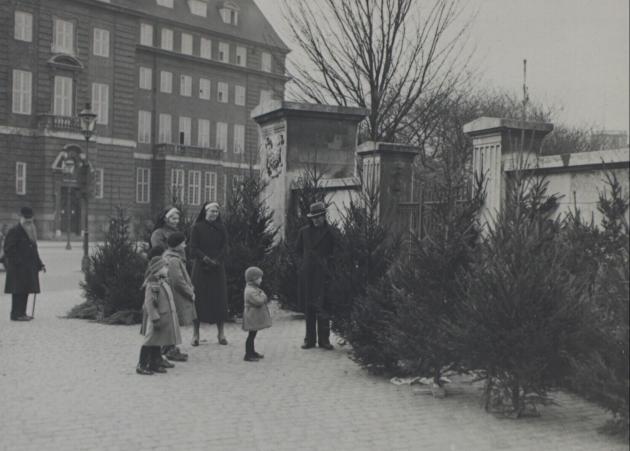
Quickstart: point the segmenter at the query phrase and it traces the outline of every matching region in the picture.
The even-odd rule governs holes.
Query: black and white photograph
[[[630,224],[630,5],[627,0],[0,0],[0,288],[0,451],[627,451],[630,444]]]

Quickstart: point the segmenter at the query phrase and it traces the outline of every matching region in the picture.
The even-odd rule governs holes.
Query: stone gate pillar
[[[553,128],[553,124],[549,123],[490,117],[481,117],[464,125],[463,130],[473,141],[473,172],[477,175],[484,175],[486,183],[486,200],[480,215],[484,228],[493,223],[505,200],[505,178],[504,173],[507,167],[511,169],[518,168],[535,168],[543,139]]]

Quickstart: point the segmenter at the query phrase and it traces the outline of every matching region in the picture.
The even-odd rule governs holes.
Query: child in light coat
[[[249,267],[245,272],[246,285],[244,291],[244,297],[243,330],[248,331],[248,336],[246,342],[246,351],[244,360],[250,362],[255,362],[265,357],[255,351],[254,341],[257,333],[260,330],[271,327],[271,316],[267,305],[269,301],[267,296],[260,287],[262,281],[263,273],[261,269],[257,267]]]
[[[168,281],[168,267],[165,260],[160,257],[153,257],[149,263],[145,275],[145,281],[143,285],[145,289],[145,297],[143,307],[143,320],[141,332],[145,339],[140,353],[140,357],[136,372],[142,375],[150,375],[154,373],[166,373],[164,366],[166,363],[170,367],[174,366],[161,358],[161,346],[173,346],[181,343],[181,336],[171,288]]]

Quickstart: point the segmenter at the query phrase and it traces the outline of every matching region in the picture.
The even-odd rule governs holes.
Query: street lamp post
[[[97,115],[91,111],[91,103],[86,103],[85,108],[79,114],[81,131],[85,138],[86,143],[85,158],[83,168],[85,177],[84,208],[83,243],[83,256],[81,266],[82,271],[86,273],[89,267],[89,224],[88,209],[89,199],[90,177],[89,154],[89,139],[93,136]]]

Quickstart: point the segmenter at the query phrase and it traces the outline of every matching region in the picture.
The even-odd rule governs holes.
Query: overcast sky
[[[519,94],[522,92],[522,59],[527,58],[529,95],[532,100],[563,107],[557,119],[572,125],[595,125],[610,129],[629,130],[630,79],[629,72],[629,0],[468,0],[462,2],[467,12],[477,12],[470,33],[470,40],[476,47],[473,64],[482,76],[480,86],[507,89]],[[282,0],[255,0],[276,30],[291,49],[297,49],[283,18]],[[295,50],[289,57],[300,56]]]

